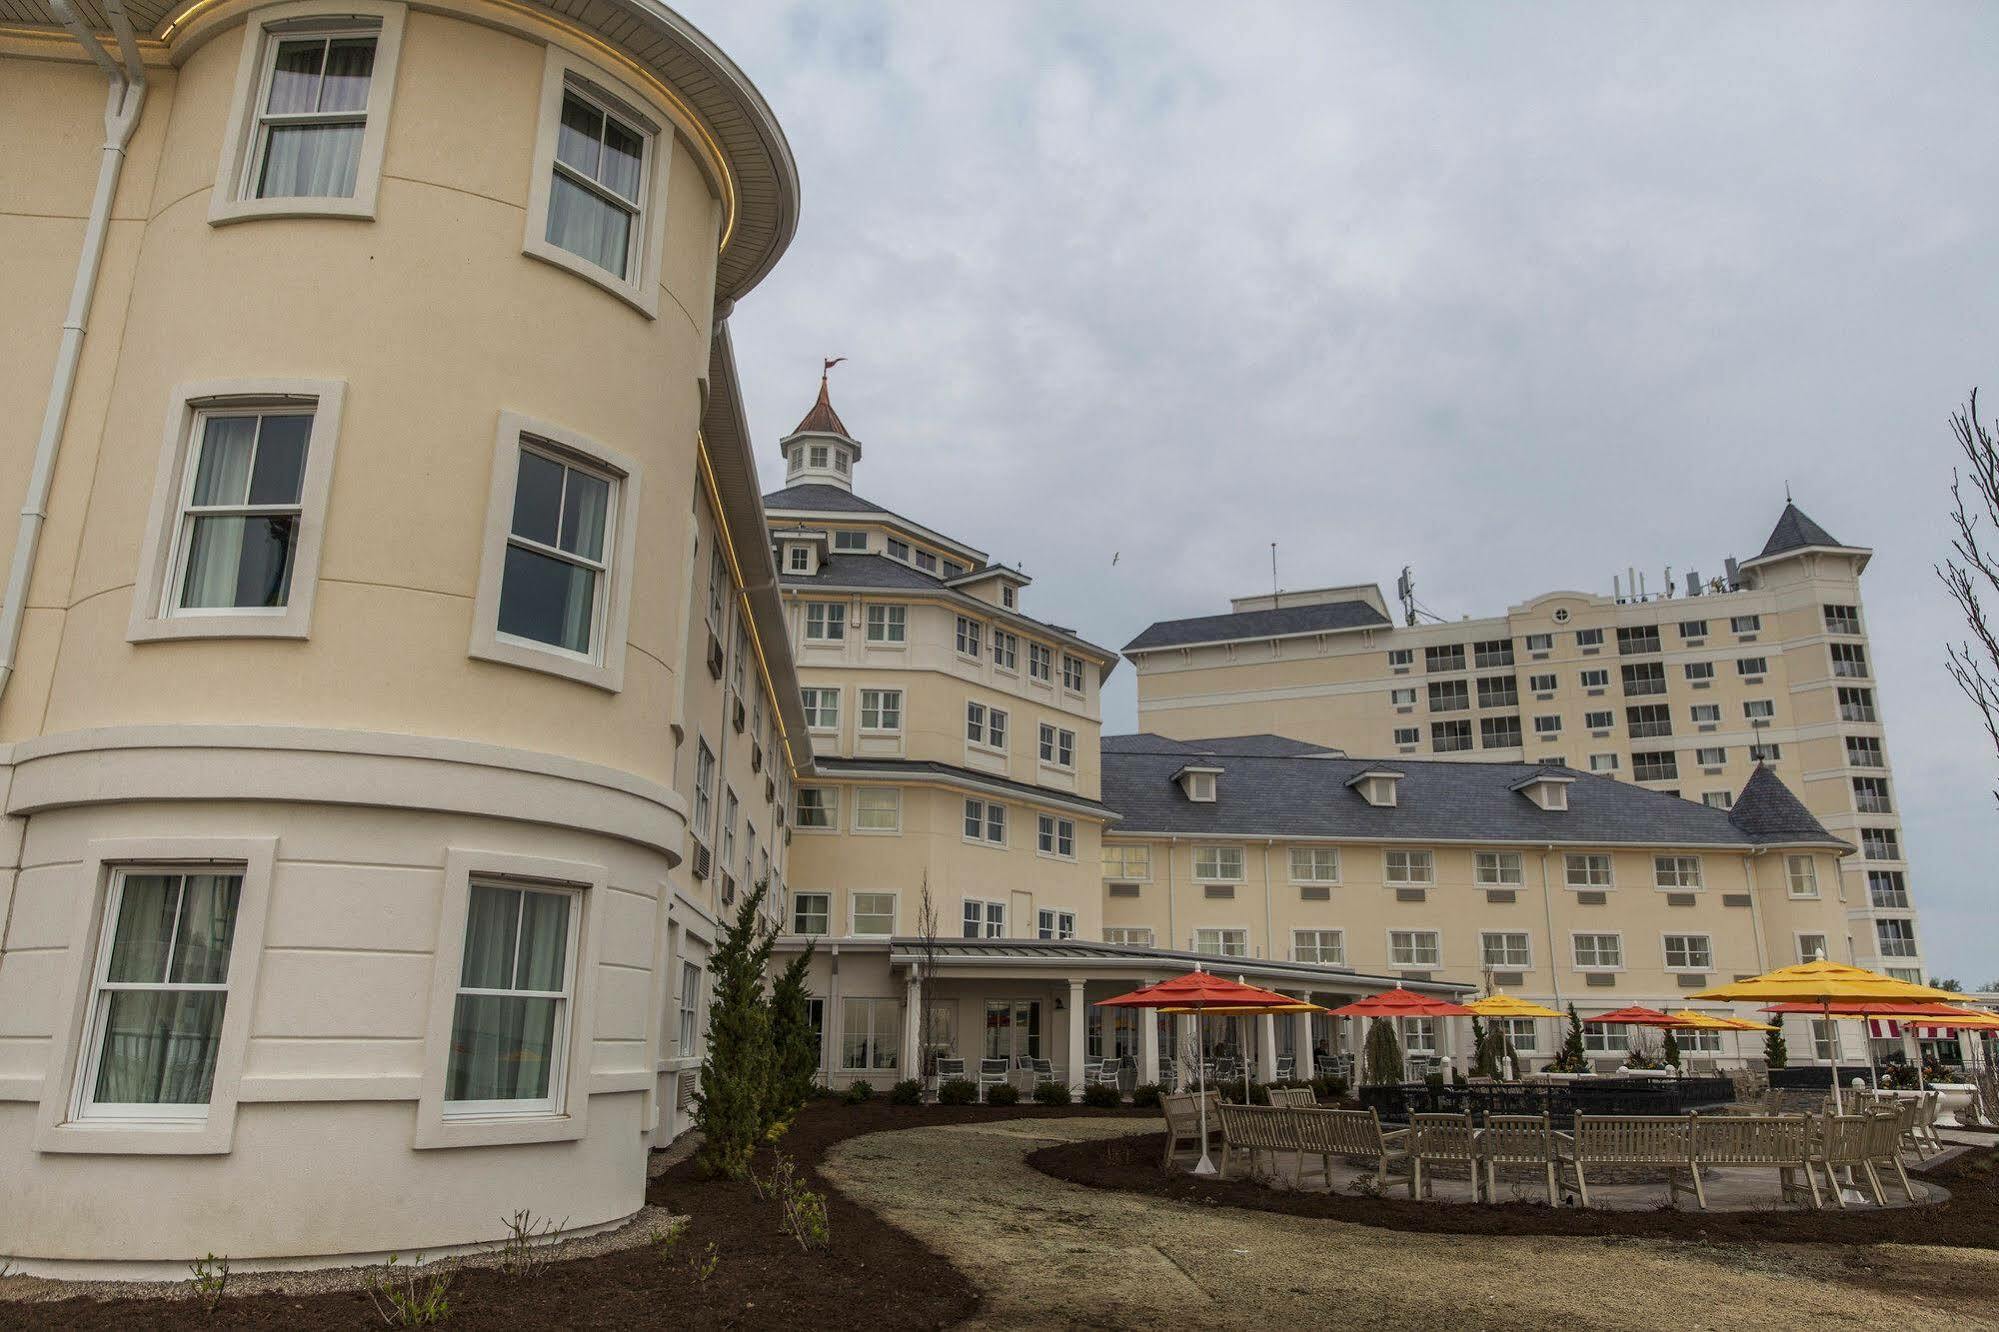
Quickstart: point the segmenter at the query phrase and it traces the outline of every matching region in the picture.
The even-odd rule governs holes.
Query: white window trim
[[[608,874],[602,865],[455,847],[447,848],[413,1148],[428,1149],[579,1140],[585,1136],[592,1079],[595,974],[601,951],[599,939]],[[453,1020],[463,959],[465,925],[473,879],[485,882],[516,880],[525,888],[566,889],[576,893],[570,946],[574,969],[560,1076],[560,1109],[507,1115],[447,1114],[445,1089]]]
[[[1195,845],[1191,848],[1192,864],[1191,877],[1195,883],[1240,884],[1247,882],[1247,857],[1245,847],[1220,844]],[[1204,874],[1200,868],[1201,854],[1203,850],[1218,852],[1235,852],[1238,869],[1234,875],[1227,875],[1220,872],[1219,867],[1215,874]]]
[[[862,604],[860,640],[866,651],[907,651],[910,638],[910,619],[907,607],[896,603],[875,602]],[[888,636],[895,622],[891,612],[901,610],[903,617],[901,623],[903,634],[900,639]],[[876,610],[881,612],[883,637],[878,639],[871,635]]]
[[[181,383],[172,392],[128,622],[128,642],[200,638],[308,638],[345,391],[345,381],[280,378],[247,378]],[[313,415],[301,488],[299,527],[287,607],[272,610],[202,609],[168,611],[169,602],[179,590],[173,586],[182,506],[195,449],[194,428],[204,409],[299,408],[311,403]]]
[[[1437,882],[1436,854],[1432,848],[1414,848],[1387,848],[1383,850],[1382,867],[1382,884],[1387,887],[1413,887],[1426,888],[1435,887]],[[1429,876],[1423,879],[1390,877],[1389,858],[1393,853],[1410,857],[1427,856],[1429,864]]]
[[[1036,853],[1038,857],[1077,864],[1078,858],[1076,848],[1080,840],[1077,834],[1077,825],[1073,818],[1061,815],[1036,813]],[[1040,845],[1040,821],[1045,818],[1051,820],[1050,834],[1054,849],[1043,850]],[[1060,851],[1061,827],[1065,822],[1069,825],[1070,852],[1065,854]]]
[[[1628,954],[1624,946],[1621,930],[1584,930],[1571,932],[1571,944],[1570,957],[1572,969],[1580,973],[1614,973],[1626,971]],[[1583,936],[1596,937],[1613,937],[1617,939],[1619,961],[1616,965],[1584,964],[1577,961],[1576,940]]]
[[[567,429],[504,410],[499,415],[469,656],[560,676],[616,693],[623,688],[642,469],[637,461]],[[524,436],[573,455],[586,466],[611,475],[615,492],[609,517],[613,527],[605,581],[602,627],[595,658],[499,635],[497,624],[502,580]]]
[[[811,685],[803,687],[812,690],[815,694],[828,693],[834,695],[834,720],[830,726],[814,721],[808,723],[809,732],[814,735],[837,735],[840,731],[844,710],[844,690],[838,686]],[[820,709],[815,707],[810,710],[815,716]]]
[[[1323,936],[1332,934],[1337,940],[1338,958],[1328,961],[1322,958],[1309,961],[1307,965],[1326,965],[1345,966],[1344,929],[1339,927],[1294,927],[1292,931],[1291,961],[1306,961],[1299,956],[1301,949],[1299,940],[1301,935]],[[1313,944],[1315,951],[1323,951],[1323,944]]]
[[[834,894],[829,890],[797,890],[791,896],[791,900],[788,904],[786,923],[789,932],[812,938],[832,936],[835,923],[832,910]],[[821,934],[804,934],[797,929],[802,900],[808,898],[825,899],[825,928]]]
[[[659,316],[660,269],[666,234],[666,191],[671,155],[678,150],[671,124],[642,94],[553,42],[547,46],[522,252],[590,281],[653,320]],[[628,277],[613,274],[584,258],[549,242],[545,237],[563,95],[573,84],[589,98],[603,102],[647,136],[639,195],[640,212],[631,242],[641,248],[635,273]]]
[[[188,838],[93,839],[81,862],[62,872],[74,876],[74,903],[47,1075],[43,1078],[35,1140],[36,1151],[117,1155],[211,1155],[231,1152],[246,1048],[252,1026],[276,849],[276,838]],[[223,1020],[206,1115],[140,1123],[127,1119],[72,1119],[82,1069],[89,1061],[83,1045],[90,1025],[100,948],[113,873],[128,866],[195,871],[214,866],[243,874],[232,943]]]
[[[1103,851],[1109,850],[1113,846],[1119,847],[1121,852],[1125,849],[1141,849],[1147,851],[1145,872],[1141,875],[1103,873],[1102,878],[1108,882],[1133,883],[1148,883],[1152,881],[1151,862],[1151,844],[1147,843],[1113,843],[1100,846],[1100,865]],[[1127,862],[1121,853],[1119,862],[1121,869]]]
[[[902,688],[876,687],[871,686],[864,688],[857,687],[855,708],[856,726],[859,734],[870,735],[902,735],[907,699],[906,692]],[[897,698],[897,725],[893,727],[870,726],[865,723],[865,710],[864,695],[869,692],[884,694],[895,694]],[[878,702],[877,711],[878,717],[881,710]]]
[[[1289,848],[1287,874],[1292,885],[1324,885],[1339,886],[1343,881],[1344,860],[1339,847],[1295,846]],[[1333,863],[1333,875],[1329,878],[1314,877],[1310,878],[1299,877],[1296,855],[1300,850],[1315,854],[1322,851],[1331,851]]]
[[[992,849],[1005,849],[1009,846],[1014,821],[1010,810],[1003,801],[990,800],[979,797],[964,797],[961,801],[957,813],[960,835],[963,842]],[[980,815],[980,834],[975,837],[964,832],[964,805],[968,803],[977,803],[981,806]],[[997,841],[990,839],[987,834],[990,827],[990,809],[995,806],[1002,808],[1003,838]]]
[[[1005,900],[990,898],[966,897],[961,900],[961,909],[959,915],[959,939],[982,940],[992,938],[1009,938],[1009,905]],[[965,937],[962,932],[967,907],[979,907],[979,934]],[[985,933],[991,923],[991,909],[995,907],[999,908],[999,919],[1000,933],[996,935]]]
[[[1704,858],[1698,854],[1674,853],[1667,852],[1654,854],[1654,879],[1656,891],[1674,893],[1703,892],[1706,888]],[[1692,859],[1695,864],[1696,882],[1691,885],[1667,885],[1658,883],[1659,863],[1661,859],[1668,860]]]
[[[1716,970],[1714,965],[1715,951],[1713,934],[1704,932],[1662,932],[1660,936],[1662,965],[1665,971],[1674,974],[1706,974]],[[1706,939],[1708,964],[1704,966],[1674,964],[1669,959],[1666,940],[1671,937]]]
[[[1532,932],[1506,929],[1482,929],[1479,934],[1479,954],[1481,970],[1534,970],[1533,956],[1534,952]],[[1486,961],[1486,940],[1491,937],[1502,937],[1508,935],[1519,935],[1526,939],[1528,960],[1523,963],[1490,963]]]
[[[1192,946],[1189,951],[1205,956],[1228,957],[1246,959],[1251,958],[1251,932],[1248,926],[1230,925],[1201,925],[1193,928],[1190,940]],[[1212,931],[1219,935],[1237,934],[1241,936],[1242,950],[1238,953],[1231,953],[1219,950],[1205,950],[1199,947],[1199,936],[1204,931]],[[1224,942],[1218,938],[1217,943]]]
[[[892,890],[868,889],[864,890],[849,890],[847,894],[848,912],[848,936],[860,938],[888,938],[893,936],[895,923],[899,916],[899,894]],[[857,914],[856,899],[858,895],[885,896],[890,899],[891,908],[890,912],[891,928],[889,932],[881,934],[863,934],[858,931],[856,923]]]
[[[1563,885],[1567,890],[1581,892],[1609,891],[1617,887],[1615,857],[1612,853],[1564,852]],[[1609,873],[1609,880],[1603,884],[1579,883],[1570,880],[1568,862],[1570,856],[1587,859],[1600,856],[1606,860]]]
[[[799,789],[811,789],[826,794],[831,802],[827,811],[830,819],[826,825],[806,824],[798,818],[795,805],[790,825],[799,835],[839,835],[842,829],[841,812],[846,803],[842,798],[843,787],[808,783]]]
[[[1814,901],[1821,900],[1823,895],[1815,860],[1807,854],[1802,856],[1810,870],[1811,878],[1811,890],[1808,894],[1796,891],[1795,882],[1790,872],[1791,856],[1787,856],[1784,867],[1786,892],[1788,900],[1803,901]]]
[[[1526,870],[1524,853],[1499,849],[1474,849],[1472,856],[1473,886],[1482,889],[1517,889],[1525,887]],[[1482,855],[1490,855],[1500,858],[1495,867],[1495,874],[1503,873],[1503,859],[1508,856],[1514,857],[1518,877],[1511,880],[1498,878],[1488,881],[1479,877],[1481,872],[1478,859]]]
[[[851,831],[856,836],[899,836],[902,831],[901,819],[903,804],[902,787],[851,787],[854,797],[849,803],[851,811]],[[861,807],[861,796],[863,792],[886,792],[894,797],[895,809],[895,825],[890,828],[871,828],[862,826],[860,821]]]
[[[267,217],[312,217],[375,220],[387,129],[391,111],[407,6],[387,0],[306,0],[257,10],[248,18],[208,213],[211,226]],[[352,197],[247,198],[248,174],[256,154],[258,120],[272,51],[280,26],[312,33],[323,25],[328,30],[372,31],[377,37],[365,124]],[[354,18],[375,18],[380,26],[363,28]]]
[[[1391,928],[1384,931],[1385,955],[1388,967],[1397,971],[1410,970],[1442,970],[1444,965],[1443,958],[1442,931],[1435,928],[1410,927],[1401,929]],[[1432,963],[1416,962],[1400,962],[1395,960],[1394,937],[1398,932],[1414,935],[1429,934],[1435,937],[1437,961]]]

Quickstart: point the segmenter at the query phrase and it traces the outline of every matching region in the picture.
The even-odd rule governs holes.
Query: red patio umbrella
[[[1199,970],[1143,987],[1123,995],[1095,1002],[1097,1007],[1170,1008],[1193,1010],[1199,1024],[1206,1009],[1228,1009],[1236,1012],[1293,1008],[1297,1001],[1291,997]],[[1202,1153],[1194,1173],[1211,1174],[1217,1173],[1208,1155],[1205,1098],[1205,1063],[1196,1057]]]
[[[1640,1005],[1634,1005],[1605,1014],[1582,1019],[1585,1024],[1610,1024],[1661,1027],[1672,1027],[1680,1025],[1674,1018],[1662,1011]]]
[[[1333,1015],[1360,1018],[1384,1017],[1401,1018],[1477,1017],[1476,1010],[1448,1000],[1409,991],[1398,984],[1395,988],[1369,996],[1332,1010]]]

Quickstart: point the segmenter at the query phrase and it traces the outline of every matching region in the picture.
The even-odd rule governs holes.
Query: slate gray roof
[[[1200,643],[1234,641],[1391,625],[1391,621],[1369,603],[1355,600],[1225,614],[1155,622],[1124,646],[1125,652]]]
[[[1838,547],[1843,544],[1835,539],[1822,527],[1807,516],[1793,503],[1787,503],[1776,525],[1757,558],[1765,558],[1788,551],[1816,546]]]
[[[1760,840],[1830,840],[1831,836],[1796,795],[1785,786],[1770,765],[1759,763],[1729,812],[1730,821],[1747,834]]]
[[[887,509],[838,486],[820,483],[809,483],[792,486],[767,494],[763,498],[766,509],[816,512],[889,513]]]
[[[962,780],[1011,791],[1025,798],[1092,809],[1114,817],[1117,813],[1103,802],[1055,788],[1035,786],[967,768],[935,761],[815,756],[814,767],[819,774],[861,777],[877,775],[892,778],[898,776],[931,775]]]
[[[1543,810],[1515,786],[1542,769],[1542,764],[1434,761],[1399,757],[1391,763],[1350,757],[1238,755],[1223,756],[1216,802],[1189,802],[1172,777],[1189,759],[1184,750],[1133,752],[1106,740],[1103,750],[1103,802],[1123,816],[1118,832],[1229,836],[1288,836],[1421,841],[1658,846],[1736,846],[1807,842],[1840,849],[1846,846],[1817,825],[1768,769],[1752,781],[1750,826],[1742,826],[1726,811],[1580,770],[1555,770],[1570,778],[1567,810]],[[1395,807],[1374,807],[1346,784],[1357,773],[1385,765],[1403,773]],[[1761,825],[1757,808],[1778,808],[1771,786],[1797,811]]]
[[[1273,734],[1246,735],[1187,741],[1171,739],[1150,732],[1102,737],[1102,752],[1170,754],[1186,757],[1239,754],[1247,756],[1292,757],[1315,754],[1340,756],[1339,750]]]

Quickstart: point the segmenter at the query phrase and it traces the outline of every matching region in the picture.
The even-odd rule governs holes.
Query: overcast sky
[[[1996,764],[1972,712],[1943,675],[1943,642],[1960,629],[1930,566],[1945,554],[1950,412],[1980,382],[1999,411],[1999,99],[1991,94],[1999,5],[980,5],[681,4],[760,86],[787,131],[803,177],[803,222],[789,254],[732,320],[767,486],[782,484],[773,444],[810,405],[821,356],[841,355],[833,401],[866,450],[856,489],[1033,574],[1025,608],[1116,648],[1153,619],[1220,612],[1231,594],[1268,590],[1273,539],[1285,587],[1392,580],[1410,563],[1421,600],[1443,615],[1489,614],[1556,587],[1607,593],[1625,565],[1718,573],[1723,556],[1756,554],[1792,488],[1801,506],[1842,541],[1875,548],[1864,593],[1928,960],[1969,985],[1999,977],[1999,917],[1992,904]],[[1106,732],[1134,729],[1134,676],[1125,665],[1105,693]]]

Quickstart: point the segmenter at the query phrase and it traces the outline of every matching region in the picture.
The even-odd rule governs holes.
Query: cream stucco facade
[[[617,1223],[641,1206],[646,1150],[685,1125],[686,1021],[701,1022],[704,956],[736,882],[784,872],[781,822],[793,770],[810,762],[723,320],[789,241],[798,197],[788,150],[766,106],[725,57],[675,14],[649,3],[577,17],[541,4],[205,3],[128,5],[91,29],[59,3],[0,26],[0,233],[9,298],[0,304],[0,471],[15,588],[0,627],[0,753],[5,873],[0,873],[0,1262],[26,1272],[177,1275],[207,1251],[247,1267],[492,1244],[523,1205],[580,1231]],[[729,879],[703,854],[695,842],[732,848]]]

